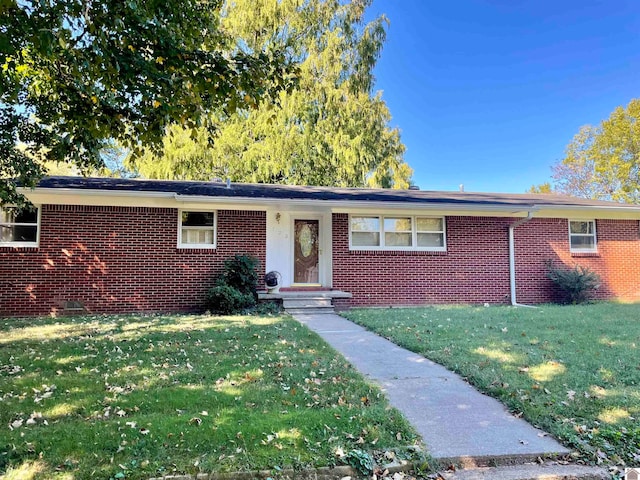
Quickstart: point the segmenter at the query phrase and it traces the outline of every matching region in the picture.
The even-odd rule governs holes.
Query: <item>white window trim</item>
[[[382,215],[354,214],[349,216],[349,246],[350,250],[359,251],[406,251],[447,252],[446,217],[442,216],[428,215],[408,215],[396,214]],[[376,232],[380,234],[380,246],[353,246],[352,241],[352,217],[379,218],[380,229]],[[408,247],[396,246],[385,246],[384,218],[411,218],[412,246]],[[417,246],[417,237],[418,233],[443,233],[443,247],[421,247]],[[417,225],[416,218],[434,218],[441,219],[443,230],[430,232],[426,231],[417,232]]]
[[[37,221],[35,224],[31,223],[3,223],[3,225],[14,226],[31,226],[36,225],[36,242],[6,242],[0,241],[0,247],[22,247],[37,248],[39,247],[41,228],[41,212],[42,210],[40,205],[33,205],[37,210]],[[14,207],[14,205],[6,205],[5,207]],[[3,207],[0,207],[1,210]]]
[[[217,249],[217,222],[218,214],[217,210],[199,209],[190,209],[186,208],[178,210],[177,233],[177,248],[182,249]],[[214,217],[213,226],[213,244],[207,244],[182,243],[182,212],[200,212],[213,213]],[[210,227],[186,227],[188,228],[204,230],[210,230]]]
[[[570,252],[573,253],[597,253],[598,251],[597,239],[596,220],[594,219],[569,219],[567,224],[568,228]],[[591,222],[593,225],[593,234],[576,234],[571,232],[571,222]],[[593,248],[576,248],[572,247],[571,240],[572,236],[593,237],[594,241],[594,245]]]

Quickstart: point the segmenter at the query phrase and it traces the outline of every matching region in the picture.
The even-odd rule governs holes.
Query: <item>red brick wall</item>
[[[517,294],[519,303],[537,303],[558,300],[559,295],[545,276],[546,269],[545,262],[549,258],[557,266],[565,265],[568,269],[578,265],[591,268],[601,276],[602,284],[596,295],[599,299],[610,299],[617,298],[629,301],[640,301],[640,233],[638,220],[596,220],[596,231],[598,252],[593,254],[572,254],[569,247],[568,224],[567,219],[535,219],[515,229]]]
[[[450,303],[506,303],[510,301],[509,274],[508,227],[516,218],[461,217],[451,216],[446,218],[447,234],[447,252],[409,252],[349,251],[348,214],[333,214],[333,287],[353,293],[351,305],[400,305]],[[638,221],[597,220],[598,255],[571,255],[569,251],[568,224],[567,219],[535,219],[515,229],[517,293],[519,303],[538,303],[556,300],[559,296],[545,275],[545,261],[550,258],[557,264],[564,264],[570,267],[577,263],[594,269],[603,277],[603,285],[598,294],[598,298],[620,298],[640,300],[640,247]]]
[[[508,244],[507,227],[511,219],[472,217],[446,217],[448,252],[349,251],[348,214],[333,214],[333,287],[353,293],[351,305],[409,305],[413,304],[506,302],[509,294],[509,281]]]
[[[256,256],[264,267],[266,242],[266,218],[264,212],[218,211],[217,249],[177,249],[178,210],[165,208],[71,206],[43,205],[39,248],[0,248],[0,315],[9,316],[60,313],[65,301],[79,301],[91,312],[184,311],[202,309],[206,290],[212,285],[214,276],[220,271],[224,260],[238,252]]]

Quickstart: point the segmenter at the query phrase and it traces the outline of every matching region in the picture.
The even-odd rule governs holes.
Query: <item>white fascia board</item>
[[[186,205],[219,205],[221,208],[263,211],[272,210],[294,210],[299,211],[302,207],[305,211],[316,212],[328,211],[323,201],[314,200],[297,200],[273,198],[253,197],[230,197],[208,196],[182,195],[177,194],[175,196],[176,201]]]
[[[308,199],[294,199],[182,195],[171,192],[125,191],[64,188],[38,188],[34,189],[20,188],[19,191],[35,204],[66,204],[104,206],[143,206],[163,208],[205,208],[261,211],[274,210],[343,213],[387,213],[402,212],[408,214],[422,214],[430,212],[440,215],[502,216],[511,217],[525,216],[531,208],[508,205],[498,205],[477,207],[457,204],[420,204],[404,202],[340,201],[332,201]]]
[[[19,188],[18,191],[23,194],[34,204],[66,204],[112,206],[143,206],[171,208],[205,208],[262,211],[273,209],[357,214],[376,213],[380,214],[401,212],[415,215],[429,213],[441,215],[468,216],[524,217],[532,210],[535,218],[559,218],[640,219],[640,207],[616,206],[599,206],[537,205],[483,205],[448,203],[434,203],[418,204],[410,202],[356,201],[238,197],[200,196],[175,194],[170,192],[124,191],[63,188]]]
[[[605,219],[636,220],[640,220],[640,207],[612,206],[577,206],[555,205],[539,205],[538,212],[533,216],[543,218],[566,218]]]
[[[68,188],[37,188],[33,189],[19,188],[18,192],[24,194],[33,204],[76,205],[105,206],[156,207],[175,207],[176,204],[173,193],[159,192],[141,192],[97,190],[84,190]]]
[[[505,206],[496,205],[492,206],[475,207],[472,205],[432,204],[419,206],[415,204],[403,204],[390,206],[388,203],[380,202],[375,205],[369,203],[367,208],[342,207],[332,209],[333,213],[362,214],[390,214],[423,215],[452,216],[504,217],[526,217],[529,211],[535,210],[535,208],[530,206],[523,207]]]
[[[472,212],[479,215],[485,212],[503,212],[509,214],[506,216],[524,216],[534,207],[530,206],[498,205],[486,206],[477,209],[470,205],[450,204],[417,204],[413,202],[351,201],[303,199],[290,199],[238,197],[228,199],[229,203],[261,205],[265,208],[304,209],[308,211],[319,210],[330,211],[334,213],[357,213],[389,211],[418,212],[433,211],[439,213],[443,211],[460,212]],[[222,199],[218,197],[175,195],[179,201],[199,203],[207,203],[220,202],[227,199]]]

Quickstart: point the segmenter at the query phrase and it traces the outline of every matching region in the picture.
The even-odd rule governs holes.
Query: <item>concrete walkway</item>
[[[437,460],[458,462],[468,465],[492,463],[500,464],[521,463],[542,456],[568,453],[567,449],[541,431],[536,429],[526,422],[511,415],[501,403],[480,393],[455,374],[441,366],[394,344],[337,315],[332,314],[310,315],[298,314],[295,318],[317,333],[335,349],[342,354],[362,373],[381,386],[393,406],[400,410],[414,426],[423,439],[431,456]]]

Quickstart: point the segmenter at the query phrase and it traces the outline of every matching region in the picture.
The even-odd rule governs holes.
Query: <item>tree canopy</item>
[[[625,107],[620,106],[613,111],[609,118],[603,121],[597,126],[588,125],[581,128],[566,148],[565,157],[553,167],[553,190],[557,192],[581,197],[633,203],[640,203],[640,99],[634,99]]]
[[[390,113],[380,93],[372,94],[374,79],[372,72],[386,37],[387,19],[382,16],[366,24],[363,15],[371,0],[354,0],[346,3],[339,0],[236,0],[226,3],[221,21],[222,28],[231,37],[236,39],[236,46],[248,54],[273,50],[286,52],[286,60],[299,65],[298,83],[292,89],[279,91],[277,102],[261,101],[255,109],[240,109],[230,115],[219,110],[212,118],[214,133],[202,127],[193,131],[179,126],[170,127],[164,141],[162,154],[149,149],[141,157],[129,159],[128,164],[143,176],[150,178],[209,179],[218,177],[247,182],[408,188],[413,170],[403,161],[404,148],[398,130],[390,128]]]
[[[115,140],[135,156],[145,146],[153,146],[160,143],[168,125],[176,124],[190,128],[209,127],[211,111],[232,113],[236,109],[256,104],[292,81],[291,70],[280,51],[269,48],[247,50],[239,47],[222,29],[220,23],[222,0],[103,0],[97,3],[78,0],[7,0],[0,2],[0,187],[0,203],[12,202],[19,203],[23,200],[16,192],[12,178],[26,186],[33,186],[42,174],[44,162],[69,162],[83,171],[101,167],[103,146]]]

